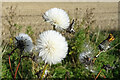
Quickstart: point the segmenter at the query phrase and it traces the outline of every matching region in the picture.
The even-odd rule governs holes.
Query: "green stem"
[[[21,79],[24,77],[22,75],[19,70],[18,73],[19,74]]]
[[[47,63],[46,63],[43,70],[41,77],[41,79],[39,80],[42,80],[46,69],[48,65]]]

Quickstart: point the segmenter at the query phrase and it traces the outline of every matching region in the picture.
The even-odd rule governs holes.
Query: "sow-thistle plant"
[[[48,22],[52,24],[50,25],[53,25],[55,29],[60,30],[67,29],[68,28],[70,24],[70,20],[68,14],[62,9],[57,8],[54,8],[50,9],[44,13],[43,17],[47,23]]]
[[[98,49],[99,47],[99,52],[98,53],[94,58],[93,63],[94,63],[96,59],[100,54],[102,52],[104,52],[110,48],[110,43],[115,39],[113,35],[111,34],[109,34],[109,36],[99,44]]]
[[[66,57],[68,49],[68,45],[66,40],[65,37],[63,37],[60,33],[53,30],[49,30],[47,31],[46,31],[42,33],[39,35],[39,39],[37,40],[37,44],[36,48],[39,52],[39,56],[41,56],[43,61],[45,61],[46,65],[45,66],[43,70],[44,70],[43,73],[44,74],[46,68],[45,67],[47,67],[47,63],[48,64],[52,65],[50,64],[56,64],[60,62],[62,61],[60,60],[62,60]],[[42,74],[41,78],[41,80],[43,76]]]
[[[11,53],[10,55],[9,53],[9,62],[10,68],[12,72],[12,76],[15,80],[16,78],[17,73],[21,60],[21,56],[24,50],[26,52],[31,52],[33,48],[33,46],[32,39],[26,34],[22,33],[20,34],[19,35],[15,37],[15,48]],[[20,57],[18,65],[15,72],[15,75],[14,75],[12,70],[11,65],[10,57],[12,54],[17,48],[20,49]]]
[[[48,10],[42,16],[44,20],[52,25],[53,25],[54,30],[52,30],[44,31],[44,32],[40,34],[36,44],[36,49],[39,53],[39,56],[35,57],[37,56],[31,57],[35,60],[33,61],[39,62],[43,60],[45,62],[45,66],[42,67],[44,67],[42,71],[40,69],[38,73],[35,73],[38,75],[40,72],[41,74],[40,76],[41,80],[47,76],[49,72],[46,68],[47,68],[48,65],[56,64],[61,62],[66,56],[68,51],[68,44],[64,36],[62,36],[59,32],[53,31],[55,30],[61,30],[59,31],[67,30],[65,31],[72,33],[70,32],[75,32],[73,28],[74,28],[75,21],[73,18],[72,23],[70,23],[70,19],[67,13],[67,12],[62,9],[58,8],[52,8]],[[110,48],[110,44],[114,39],[113,35],[111,34],[103,41],[98,45],[99,50],[98,54],[95,56],[93,56],[93,49],[91,45],[87,43],[85,43],[84,47],[85,49],[82,53],[81,50],[82,50],[81,47],[82,44],[85,40],[85,34],[88,30],[90,26],[94,21],[93,19],[92,21],[92,17],[94,17],[94,16],[90,10],[90,13],[87,9],[87,16],[85,16],[85,20],[84,18],[82,22],[83,24],[81,25],[86,25],[87,26],[86,30],[77,35],[75,36],[80,37],[76,39],[77,43],[78,43],[79,40],[81,42],[77,45],[80,45],[80,47],[79,49],[75,47],[75,50],[73,51],[77,51],[77,53],[81,52],[79,56],[79,59],[82,64],[84,64],[84,67],[91,72],[96,73],[95,68],[96,68],[93,63],[94,63],[96,59],[100,54],[101,52],[105,52],[106,51]],[[25,56],[21,56],[23,55],[23,52],[28,53],[30,53],[33,49],[33,44],[32,39],[26,34],[22,33],[15,37],[15,47],[9,55],[9,59],[10,71],[11,69],[13,79],[16,79],[17,72],[20,65],[21,59]],[[20,51],[20,58],[16,69],[14,73],[11,66],[10,56],[13,54],[16,49],[19,49]],[[80,69],[77,71],[77,69],[73,70],[73,69],[72,65],[71,67],[66,66],[70,69],[69,70],[65,69],[67,70],[65,79],[69,78],[69,75],[71,78],[71,74],[74,78],[73,74],[74,75],[75,72],[75,78],[76,76],[76,72],[82,71]],[[96,79],[98,78],[103,69],[108,70],[113,69],[115,68],[108,65],[103,65],[101,68],[101,69],[98,74],[95,78]],[[28,28],[27,33],[29,33],[29,29]],[[73,72],[70,71],[71,68]],[[84,22],[88,22],[86,23],[84,24]],[[10,34],[13,36],[15,35]],[[88,73],[85,74],[88,75]],[[83,39],[78,39],[81,38]],[[15,24],[14,26],[16,26]],[[75,56],[74,58],[76,58]],[[80,75],[82,75],[81,73]],[[88,35],[89,37],[89,34]],[[76,50],[77,49],[79,50]],[[56,75],[56,72],[55,73]]]

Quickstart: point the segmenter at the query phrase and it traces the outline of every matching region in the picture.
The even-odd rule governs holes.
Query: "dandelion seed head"
[[[62,9],[57,8],[54,8],[50,9],[44,13],[43,18],[44,18],[46,22],[49,22],[56,27],[54,28],[60,30],[67,29],[68,28],[70,24],[70,20],[67,13]]]
[[[51,66],[51,64],[55,64],[59,62],[61,62],[62,59],[66,57],[67,52],[68,48],[68,45],[65,39],[65,37],[63,37],[60,33],[53,30],[50,30],[46,31],[39,35],[39,39],[38,39],[36,48],[39,52],[39,56],[43,57],[42,58],[43,61],[44,59],[45,63],[49,63]]]
[[[18,48],[23,51],[24,50],[26,52],[31,52],[33,48],[33,46],[32,39],[26,34],[22,33],[15,37],[16,40],[15,43],[17,47]]]
[[[89,65],[87,64],[90,64],[91,60],[93,56],[93,52],[94,54],[93,49],[90,44],[86,43],[84,45],[85,48],[84,51],[79,54],[79,59],[81,63]]]

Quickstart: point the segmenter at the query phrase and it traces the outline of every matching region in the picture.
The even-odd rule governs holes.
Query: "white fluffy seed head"
[[[89,44],[85,43],[84,47],[85,45],[85,49],[81,54],[80,52],[79,58],[80,62],[85,63],[83,64],[87,64],[84,62],[87,61],[86,58],[91,58],[93,53],[92,50],[93,50],[91,46]]]
[[[70,20],[68,14],[62,9],[57,8],[53,8],[51,9],[50,9],[44,13],[43,18],[44,18],[46,22],[50,22],[51,24],[55,26],[55,29],[62,30],[63,29],[67,29],[68,28],[70,24]]]
[[[39,56],[43,57],[42,58],[43,61],[44,59],[45,63],[51,64],[49,65],[54,64],[55,64],[59,62],[61,62],[62,59],[65,58],[68,50],[68,45],[66,41],[65,37],[63,37],[60,33],[53,30],[49,30],[47,31],[46,31],[40,34],[39,37],[38,41],[37,42],[37,46],[36,47],[39,52]]]
[[[18,48],[24,50],[26,52],[31,52],[33,48],[33,46],[32,39],[26,34],[22,33],[15,37],[16,39],[15,43]]]

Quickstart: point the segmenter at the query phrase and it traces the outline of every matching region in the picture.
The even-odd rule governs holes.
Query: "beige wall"
[[[118,25],[118,3],[112,3],[114,2],[108,3],[80,3],[81,2],[77,3],[79,2],[73,3],[42,3],[38,2],[40,3],[3,3],[3,16],[4,16],[6,11],[5,11],[7,7],[12,6],[10,5],[17,6],[17,10],[16,11],[17,15],[21,15],[21,17],[16,16],[16,18],[15,22],[19,24],[30,25],[35,25],[35,23],[37,28],[39,24],[39,28],[41,24],[41,27],[46,25],[42,24],[43,22],[44,24],[42,17],[41,17],[44,12],[49,9],[55,7],[61,8],[65,10],[69,13],[70,18],[75,18],[76,16],[79,18],[77,19],[82,19],[82,18],[84,15],[87,8],[96,8],[93,11],[93,12],[95,16],[95,18],[94,18],[96,21],[96,26],[100,26],[105,29],[108,28],[113,29],[117,29]],[[77,13],[77,15],[75,14],[75,10],[76,8],[80,9]],[[23,17],[22,21],[20,21],[22,17]]]
[[[116,2],[120,1],[120,0],[3,0],[3,2]]]
[[[29,3],[31,2],[24,3],[26,2],[20,3],[13,3],[9,2],[11,3],[3,3],[2,6],[2,14],[3,20],[2,22],[4,30],[3,31],[3,36],[5,36],[9,37],[9,31],[8,29],[9,25],[4,18],[6,14],[9,15],[8,13],[9,11],[7,8],[11,6],[15,7],[16,5],[17,7],[17,9],[13,11],[15,11],[16,15],[13,19],[13,22],[19,25],[21,25],[23,26],[23,30],[22,28],[21,32],[24,32],[26,27],[28,26],[32,26],[33,31],[37,34],[34,35],[36,35],[41,32],[45,30],[51,29],[53,27],[48,23],[43,21],[42,14],[47,10],[54,7],[61,8],[65,10],[69,15],[70,19],[75,18],[77,18],[79,22],[79,24],[81,24],[80,22],[83,18],[86,13],[86,9],[89,8],[89,9],[94,8],[93,12],[95,17],[93,19],[97,21],[91,27],[94,29],[99,26],[102,30],[118,30],[118,3],[116,2],[109,2],[103,3],[105,2],[100,3],[92,2],[91,3],[87,2],[73,2],[75,3],[67,2],[68,3],[62,2],[52,2],[48,3],[44,2],[40,3],[42,2],[34,2]],[[84,26],[79,26],[82,27]],[[77,12],[76,10],[77,8]]]

